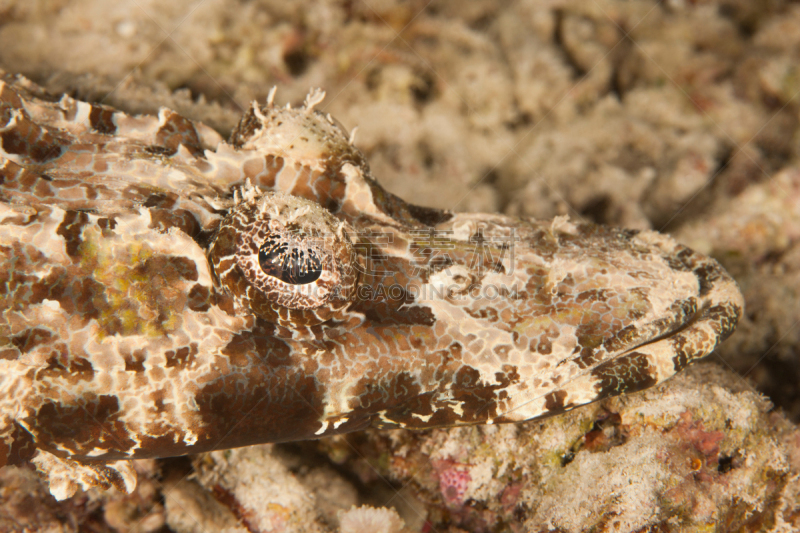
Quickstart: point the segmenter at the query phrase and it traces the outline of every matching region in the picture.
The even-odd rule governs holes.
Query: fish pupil
[[[316,251],[301,244],[291,242],[276,236],[271,236],[259,247],[259,263],[264,273],[291,285],[300,285],[312,283],[320,278],[322,271],[322,263]]]

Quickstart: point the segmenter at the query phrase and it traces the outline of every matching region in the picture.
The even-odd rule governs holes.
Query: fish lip
[[[706,302],[703,308],[698,307],[687,319],[676,323],[669,330],[638,343],[619,353],[617,356],[626,354],[637,349],[659,342],[673,338],[677,335],[695,325],[700,319],[702,315],[703,309],[709,307],[710,303]]]

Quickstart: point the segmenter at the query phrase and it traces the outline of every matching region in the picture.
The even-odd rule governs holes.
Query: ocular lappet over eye
[[[290,319],[294,322],[299,319],[305,326],[323,323],[350,302],[357,279],[357,269],[353,269],[353,248],[348,232],[352,233],[345,222],[338,220],[317,204],[299,197],[271,192],[260,194],[253,188],[245,187],[242,198],[230,211],[221,224],[209,248],[209,259],[222,287],[233,295],[237,313],[251,313],[278,323]]]
[[[259,250],[259,263],[263,271],[267,274],[291,285],[303,285],[312,283],[319,279],[322,273],[322,265],[319,252],[308,244],[299,242],[290,235],[273,234],[269,236]]]

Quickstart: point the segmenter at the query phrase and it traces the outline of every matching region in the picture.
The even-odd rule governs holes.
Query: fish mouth
[[[674,301],[661,318],[639,325],[626,327],[593,349],[583,349],[561,364],[575,363],[581,369],[571,379],[550,390],[517,403],[497,418],[496,422],[517,421],[544,418],[562,413],[583,405],[617,395],[637,392],[654,386],[668,379],[689,365],[711,354],[720,343],[732,334],[743,312],[743,297],[736,283],[716,261],[682,247],[679,255],[683,263],[698,279],[697,289],[694,295]]]

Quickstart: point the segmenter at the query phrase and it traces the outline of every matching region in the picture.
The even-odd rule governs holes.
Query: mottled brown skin
[[[158,117],[131,117],[107,107],[51,97],[26,80],[3,74],[0,95],[0,465],[33,460],[50,478],[54,495],[68,496],[75,482],[131,489],[130,472],[119,459],[171,456],[261,443],[307,439],[368,428],[422,428],[519,421],[557,414],[599,399],[653,386],[710,352],[733,331],[742,310],[742,297],[728,274],[716,263],[657,233],[620,230],[561,219],[538,221],[493,215],[458,214],[410,205],[380,188],[363,157],[333,120],[312,110],[322,96],[313,92],[300,109],[252,106],[227,143],[205,126],[163,109]],[[321,269],[318,280],[298,285],[281,281],[258,253],[266,242],[284,242]]]

